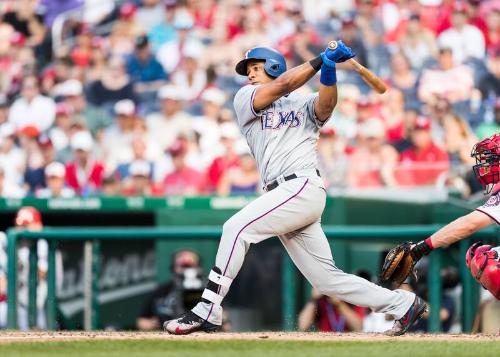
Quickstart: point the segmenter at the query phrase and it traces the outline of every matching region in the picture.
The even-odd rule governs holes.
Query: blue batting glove
[[[336,68],[336,62],[328,58],[326,51],[325,51],[320,54],[320,55],[323,61],[323,65],[330,67]]]
[[[325,53],[326,52],[322,52],[320,56],[322,57],[323,63],[321,67],[320,79],[320,83],[321,83],[326,86],[331,86],[335,84],[336,84],[337,80],[336,75],[336,63],[328,58]]]
[[[325,53],[328,58],[329,59],[337,63],[345,62],[349,59],[354,57],[356,55],[355,54],[350,47],[346,46],[340,39],[338,42],[337,40],[337,48],[334,50],[330,49],[332,48],[327,47],[324,53]]]

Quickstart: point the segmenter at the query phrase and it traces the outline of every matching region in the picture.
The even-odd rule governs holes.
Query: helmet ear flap
[[[284,65],[273,59],[266,59],[266,62],[264,67],[267,74],[272,77],[275,78],[282,74],[282,73],[286,71],[286,68],[284,68]]]

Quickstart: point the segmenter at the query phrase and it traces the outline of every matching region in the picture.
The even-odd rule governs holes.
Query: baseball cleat
[[[398,336],[402,335],[407,332],[410,327],[418,320],[421,318],[424,313],[428,312],[428,306],[426,302],[422,299],[416,295],[414,302],[404,316],[400,319],[396,321],[391,329],[384,332],[385,335],[392,336]]]
[[[179,318],[167,321],[163,325],[164,330],[171,334],[183,335],[191,333],[198,331],[211,332],[215,332],[220,329],[221,326],[213,324],[201,318],[195,314],[191,311],[189,311],[183,315]]]

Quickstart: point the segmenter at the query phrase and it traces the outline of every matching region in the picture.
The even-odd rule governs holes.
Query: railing
[[[87,269],[85,296],[86,305],[84,321],[86,329],[95,329],[99,327],[98,278],[100,263],[100,242],[144,239],[163,240],[214,240],[214,245],[220,237],[222,229],[218,227],[201,226],[195,227],[145,228],[48,228],[38,232],[12,229],[8,230],[8,292],[7,296],[8,308],[8,328],[17,329],[17,271],[16,267],[17,257],[17,245],[20,240],[33,241],[30,246],[29,307],[29,320],[33,326],[36,316],[37,254],[37,239],[46,239],[49,245],[47,282],[48,286],[47,307],[47,325],[50,330],[56,329],[56,313],[57,309],[55,256],[58,242],[67,241],[85,241],[85,258],[84,263]],[[438,229],[440,225],[426,225],[424,226],[324,226],[324,232],[331,241],[347,239],[351,242],[357,241],[396,242],[426,238]],[[289,257],[284,253],[282,278],[283,326],[284,330],[294,330],[298,309],[296,289],[298,285],[298,275]],[[432,307],[430,315],[430,332],[440,332],[441,282],[440,272],[441,262],[441,250],[436,250],[430,256],[430,266],[428,274],[429,294],[429,302]],[[462,304],[463,308],[462,325],[464,331],[470,331],[474,317],[477,304],[477,293],[479,286],[473,279],[464,264],[460,264],[461,281],[463,286]],[[496,226],[484,229],[473,236],[476,238],[499,238],[499,230]],[[463,240],[459,243],[461,256],[464,257],[468,246],[468,240]]]

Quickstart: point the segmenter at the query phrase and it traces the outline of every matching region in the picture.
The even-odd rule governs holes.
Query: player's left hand
[[[355,57],[355,54],[350,47],[346,46],[340,39],[338,42],[337,40],[337,47],[333,50],[329,47],[326,48],[324,52],[327,57],[331,60],[337,63],[345,62],[346,61],[351,58]]]

